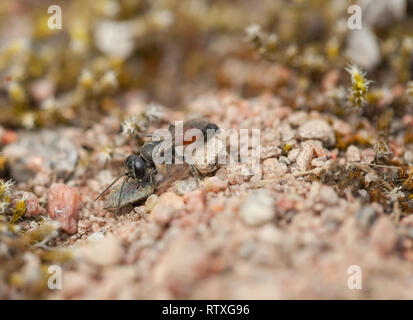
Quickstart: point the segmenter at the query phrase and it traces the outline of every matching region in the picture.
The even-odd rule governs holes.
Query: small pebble
[[[308,170],[310,162],[311,162],[313,155],[314,148],[313,145],[309,144],[304,144],[300,152],[297,157],[296,162],[296,166],[299,170],[304,171]]]
[[[12,201],[12,205],[14,208],[14,203],[18,200],[24,200],[26,207],[25,217],[36,217],[44,213],[45,213],[45,209],[40,206],[39,201],[36,195],[30,192],[18,191],[17,191],[13,193]]]
[[[281,149],[273,145],[269,145],[271,146],[266,146],[261,148],[260,153],[261,151],[261,159],[264,160],[266,159],[280,156],[282,151]]]
[[[279,158],[279,162],[282,163],[286,164],[287,166],[291,164],[290,160],[286,157],[284,156],[280,156]]]
[[[59,183],[51,186],[48,192],[48,208],[49,216],[60,223],[62,229],[71,234],[76,233],[80,207],[80,196],[79,192],[76,188],[72,187]]]
[[[332,125],[334,130],[338,133],[344,136],[350,135],[352,131],[351,125],[344,121],[339,119],[334,119]]]
[[[240,214],[245,223],[249,225],[254,226],[269,222],[275,218],[274,199],[269,195],[268,191],[262,189],[249,194],[240,207]]]
[[[224,181],[220,179],[216,176],[212,176],[214,177],[206,177],[204,181],[205,188],[205,192],[212,192],[217,193],[226,189],[228,185],[228,181]]]
[[[145,204],[145,205],[144,209],[146,213],[150,213],[156,205],[158,203],[159,199],[159,198],[156,194],[152,194],[146,199]]]
[[[361,155],[359,150],[356,146],[350,145],[352,146],[349,146],[346,152],[346,158],[348,162],[360,162],[361,158]]]
[[[195,178],[191,177],[190,177],[187,179],[178,181],[173,185],[173,189],[178,195],[183,196],[183,195],[196,189],[197,189],[198,186]]]
[[[323,185],[320,189],[320,200],[326,204],[331,205],[333,205],[337,204],[339,199],[337,194],[335,190],[332,187]]]
[[[18,137],[16,133],[14,131],[10,130],[5,130],[1,136],[1,144],[5,144],[5,145],[14,143],[18,141]]]
[[[368,185],[372,182],[377,181],[378,177],[376,173],[374,172],[370,172],[366,174],[364,178],[366,184]]]
[[[372,228],[371,233],[371,241],[378,251],[383,254],[387,254],[393,251],[397,243],[398,238],[396,230],[394,225],[388,217],[383,216],[376,221]]]
[[[158,201],[154,208],[152,209],[150,217],[156,222],[160,224],[167,224],[173,219],[175,215],[184,210],[185,206],[183,199],[179,196],[173,192],[165,192],[160,196]]]
[[[335,143],[335,135],[334,131],[330,125],[325,120],[319,119],[315,119],[307,122],[300,126],[298,130],[298,134],[301,139],[312,139],[319,140],[326,144],[326,146],[333,146]]]
[[[376,157],[374,150],[370,148],[367,148],[361,152],[361,160],[363,163],[372,164],[375,159],[375,155]]]
[[[287,157],[290,162],[295,162],[301,150],[298,148],[292,150],[288,153]]]
[[[283,196],[277,203],[277,208],[279,208],[285,211],[288,211],[294,209],[295,205],[294,201],[292,200],[287,196]]]
[[[280,162],[276,159],[274,158],[270,158],[263,161],[263,170],[264,178],[267,179],[272,179],[283,175],[287,172],[288,168],[286,164]]]
[[[409,165],[413,165],[413,151],[409,150],[406,150],[404,154],[404,158],[405,162]]]
[[[223,159],[223,163],[225,160],[226,152],[226,148],[224,143],[220,139],[216,138],[212,138],[207,141],[203,148],[196,149],[193,155],[191,160],[195,167],[201,175],[206,175],[210,174],[214,172],[218,169],[219,159]]]
[[[249,176],[244,173],[244,172],[248,171],[248,169],[246,165],[242,164],[231,164],[226,167],[226,169],[229,185],[234,185],[238,184],[239,185],[248,180]]]

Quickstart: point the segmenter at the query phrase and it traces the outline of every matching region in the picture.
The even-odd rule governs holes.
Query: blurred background
[[[135,94],[147,101],[155,101],[172,108],[184,108],[192,98],[204,92],[219,89],[232,89],[242,96],[254,96],[267,91],[280,94],[294,107],[299,103],[291,95],[291,90],[298,89],[305,96],[319,87],[324,75],[333,69],[342,70],[349,61],[368,71],[382,89],[405,83],[413,76],[412,48],[413,44],[413,4],[412,0],[370,1],[315,0],[311,1],[254,0],[157,0],[151,1],[129,0],[72,1],[20,0],[3,0],[0,4],[0,125],[31,128],[65,123],[89,125],[87,119],[98,119],[100,114],[111,113],[117,116],[121,115],[123,102]],[[349,5],[359,3],[364,11],[362,29],[351,31],[347,26]],[[62,6],[62,30],[48,29],[48,7],[53,4]]]

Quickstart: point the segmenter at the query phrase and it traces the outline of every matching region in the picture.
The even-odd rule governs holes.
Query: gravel
[[[359,154],[361,163],[374,161],[372,150],[358,145],[339,150],[329,144],[333,141],[330,131],[337,133],[336,127],[345,130],[332,115],[287,112],[278,102],[269,104],[267,98],[256,98],[253,103],[258,113],[263,115],[270,110],[275,116],[270,120],[251,124],[250,119],[240,117],[242,106],[251,102],[233,95],[215,97],[216,110],[210,119],[223,128],[236,122],[239,127],[257,126],[267,133],[267,156],[262,157],[258,173],[251,175],[247,165],[241,163],[218,165],[212,164],[214,170],[201,178],[198,185],[186,167],[183,176],[159,175],[160,183],[171,180],[154,193],[149,184],[138,186],[135,180],[127,182],[121,202],[124,209],[116,218],[113,211],[104,207],[117,207],[120,182],[101,200],[92,202],[108,183],[121,172],[124,158],[132,151],[127,143],[114,149],[114,160],[86,169],[78,164],[66,184],[52,184],[52,178],[45,172],[26,183],[17,183],[16,198],[33,189],[28,199],[42,208],[48,207],[52,218],[57,220],[64,231],[47,237],[41,245],[53,248],[68,248],[73,263],[63,266],[63,290],[47,293],[47,298],[94,299],[122,298],[135,299],[189,299],[308,298],[328,298],[353,299],[355,293],[347,287],[348,267],[355,264],[362,267],[364,288],[378,288],[385,285],[388,274],[392,274],[392,286],[384,290],[363,290],[358,293],[361,298],[411,298],[409,280],[413,259],[411,233],[413,222],[408,216],[398,215],[396,202],[391,212],[380,203],[372,201],[367,187],[380,179],[377,172],[363,167],[362,186],[355,192],[340,188],[326,178],[326,170],[340,181],[339,170],[331,163],[335,159],[344,167]],[[36,215],[23,218],[20,225],[28,235],[40,233]],[[280,123],[288,122],[296,140],[291,140],[291,150],[285,152],[279,129],[288,127]],[[28,283],[37,277],[38,264],[32,258],[25,262],[24,280]],[[308,121],[322,122],[326,130],[304,130]],[[197,99],[197,108],[208,111],[210,97]],[[101,139],[108,139],[117,133],[100,132]],[[100,150],[91,151],[92,159]],[[34,206],[26,213],[35,213]],[[72,132],[73,138],[82,133]],[[396,189],[393,196],[401,195]],[[99,131],[95,126],[90,131]],[[227,113],[233,107],[235,112]]]
[[[244,222],[249,225],[254,226],[269,222],[274,219],[275,215],[275,205],[274,201],[266,190],[260,190],[253,193],[251,193],[241,205],[240,208],[240,214]]]

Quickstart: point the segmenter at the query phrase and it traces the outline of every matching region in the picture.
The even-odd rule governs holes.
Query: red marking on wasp
[[[185,140],[183,141],[183,145],[187,145],[191,144],[197,140],[197,137],[195,136],[193,136],[191,140]]]

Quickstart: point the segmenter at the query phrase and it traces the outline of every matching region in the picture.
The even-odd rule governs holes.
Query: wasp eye
[[[135,177],[139,179],[143,179],[146,173],[145,167],[145,163],[144,162],[141,158],[136,158],[133,164],[133,168],[135,176]]]

